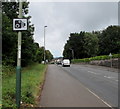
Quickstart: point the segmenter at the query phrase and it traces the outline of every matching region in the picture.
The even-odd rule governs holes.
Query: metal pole
[[[44,65],[46,62],[46,58],[45,47],[45,28],[48,26],[44,26]]]
[[[112,55],[111,57],[111,69],[112,67]]]
[[[20,107],[21,95],[21,44],[22,34],[19,30],[18,35],[18,48],[17,61],[16,75],[16,102],[18,109]],[[22,18],[22,2],[19,1],[19,16],[17,17]]]
[[[45,25],[44,27],[44,65],[45,63]]]
[[[74,52],[72,48],[72,52],[73,58],[74,60]]]
[[[72,57],[74,60],[74,53],[73,49],[69,48],[72,52]]]

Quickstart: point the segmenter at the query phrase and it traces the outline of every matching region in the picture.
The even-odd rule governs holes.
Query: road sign
[[[112,54],[110,52],[109,56],[112,57]]]
[[[27,30],[27,19],[13,19],[13,30],[18,31]]]

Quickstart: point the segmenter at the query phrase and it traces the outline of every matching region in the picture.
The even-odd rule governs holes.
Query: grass
[[[110,56],[106,55],[102,55],[104,56],[99,56],[88,58],[80,59],[76,59],[72,60],[72,63],[81,63],[85,62],[85,63],[96,60],[103,60],[110,59]],[[120,58],[120,54],[114,54],[113,53],[112,58]]]
[[[2,65],[0,63],[0,109],[1,109],[2,105]]]
[[[44,80],[45,73],[46,67],[46,65],[39,64],[35,64],[33,65],[22,69],[21,82],[22,80],[21,85],[21,97],[22,105],[27,106],[36,105],[36,102],[35,102],[38,95],[41,90],[40,89],[40,85],[42,85]],[[16,107],[15,102],[15,96],[16,80],[16,76],[15,72],[13,73],[14,72],[10,73],[13,75],[7,76],[5,74],[5,79],[3,76],[3,82],[2,93],[3,97],[2,104],[3,102],[2,107],[12,107],[14,109]],[[14,71],[13,69],[12,71]]]

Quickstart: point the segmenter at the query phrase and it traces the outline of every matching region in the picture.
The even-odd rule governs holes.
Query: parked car
[[[68,59],[64,59],[62,63],[63,68],[65,66],[71,67],[70,66],[70,60]]]

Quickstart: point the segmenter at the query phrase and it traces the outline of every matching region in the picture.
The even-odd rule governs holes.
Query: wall
[[[115,59],[107,60],[102,60],[96,61],[98,60],[89,62],[89,64],[93,65],[97,65],[104,66],[111,67],[111,66],[115,68],[120,68],[120,59],[116,58]],[[112,62],[112,63],[111,64],[111,62]]]

